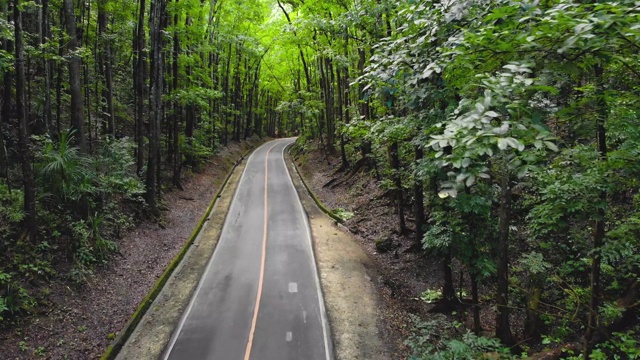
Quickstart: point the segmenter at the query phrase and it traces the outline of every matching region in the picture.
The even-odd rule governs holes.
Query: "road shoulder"
[[[290,155],[286,152],[286,163],[299,196],[309,220],[312,232],[313,246],[320,278],[321,285],[331,328],[334,347],[337,360],[381,360],[390,359],[380,328],[381,313],[377,291],[372,279],[377,278],[372,262],[360,246],[343,227],[323,213],[316,205],[304,186],[294,166]]]

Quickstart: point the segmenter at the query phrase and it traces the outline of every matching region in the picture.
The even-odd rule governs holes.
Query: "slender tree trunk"
[[[599,325],[598,309],[600,304],[601,280],[601,256],[600,251],[604,244],[606,224],[606,208],[602,206],[598,208],[595,224],[592,257],[591,261],[592,265],[590,277],[590,288],[591,292],[590,297],[587,329],[585,334],[584,349],[585,359],[589,359],[593,345],[591,341]],[[604,93],[604,85],[603,74],[604,70],[601,64],[594,65],[594,71],[596,82],[595,90],[597,98],[597,110],[598,115],[596,128],[596,132],[600,157],[600,162],[607,163],[608,152],[606,138],[606,129],[605,127],[608,115],[606,99]],[[607,193],[605,189],[600,192],[600,199],[603,204],[607,204]]]
[[[108,19],[108,15],[106,10],[107,0],[99,0],[98,5],[98,37],[101,44],[101,56],[99,57],[100,69],[103,73],[103,78],[106,85],[102,92],[102,96],[105,100],[106,104],[104,111],[106,118],[106,133],[115,138],[115,118],[113,98],[112,64],[111,47],[111,42],[106,36]]]
[[[63,67],[60,63],[55,68],[57,69],[56,84],[56,134],[60,134],[62,130],[62,121],[61,117],[62,107],[62,93],[63,71],[64,73]],[[63,46],[59,46],[58,55],[63,59],[64,53]],[[60,11],[60,22],[63,23],[64,21],[64,11]]]
[[[414,246],[418,249],[422,249],[422,242],[424,235],[424,223],[425,219],[424,200],[424,191],[422,182],[416,174],[415,177],[413,189],[414,195],[414,212],[416,232],[415,244]],[[415,155],[415,162],[418,163],[423,159],[423,149],[417,144],[414,149]]]
[[[495,334],[497,338],[501,340],[506,346],[513,346],[515,342],[510,326],[508,297],[509,289],[508,267],[509,259],[508,246],[510,221],[511,201],[511,191],[509,183],[509,176],[506,169],[505,174],[501,174],[500,187],[499,232],[497,242],[497,289],[496,302],[497,308]]]
[[[144,164],[144,100],[145,96],[146,66],[145,35],[144,22],[145,24],[145,0],[140,0],[137,29],[134,45],[134,51],[136,58],[136,69],[134,72],[134,82],[136,102],[136,114],[135,118],[136,128],[136,143],[137,147],[136,154],[136,164],[137,172],[141,177]]]
[[[54,69],[54,61],[49,59],[45,61],[45,116],[49,133],[52,138],[56,138],[58,134],[54,123],[52,109],[53,106],[51,97]],[[51,37],[51,27],[49,15],[48,0],[43,0],[43,16],[45,40],[49,41]]]
[[[3,126],[3,122],[9,122],[11,111],[12,88],[13,78],[13,70],[8,70],[3,73],[3,82],[2,97],[0,101],[0,177],[5,178],[9,185],[9,175],[8,171],[9,167],[8,153],[4,141]],[[9,14],[9,6],[8,2],[4,2],[0,10],[3,16],[6,14],[9,21],[13,21],[13,14]],[[4,49],[8,54],[13,52],[13,43],[7,39],[4,39],[2,44]]]
[[[338,105],[337,107],[340,124],[346,124],[344,113],[344,98],[346,90],[344,87],[344,85],[342,76],[339,65],[336,68],[337,87],[338,99]],[[346,154],[345,143],[345,139],[343,131],[341,129],[340,134],[340,151],[342,166],[341,164],[341,169],[347,169],[349,166],[349,162]]]
[[[402,187],[400,162],[398,144],[395,140],[390,146],[389,150],[392,170],[394,171],[392,177],[394,182],[395,188],[394,192],[396,199],[396,211],[398,216],[399,226],[399,233],[404,235],[407,231],[406,223],[404,216],[404,199]]]
[[[360,83],[358,87],[358,99],[361,103],[360,110],[360,115],[367,119],[367,120],[371,119],[371,115],[369,105],[369,100],[364,100],[364,84]],[[366,61],[366,54],[364,48],[358,48],[358,54],[359,58],[358,65],[358,71],[361,76],[364,72]]]
[[[241,82],[240,66],[242,62],[242,53],[240,49],[240,44],[236,44],[236,66],[234,72],[234,81],[233,102],[235,111],[234,114],[234,141],[239,142],[240,140],[240,132],[241,126],[240,122],[242,118],[241,114],[242,100],[241,96],[242,92],[241,91],[242,87]]]
[[[3,120],[1,112],[0,115],[0,178],[5,179],[5,183],[9,183],[8,170],[9,165],[8,160],[7,151],[4,139],[4,134],[2,129],[3,125]]]
[[[443,275],[444,282],[442,291],[443,295],[443,301],[446,307],[453,305],[456,300],[455,288],[453,280],[452,259],[452,254],[451,247],[447,247],[444,254],[442,262],[443,266]]]
[[[224,84],[223,91],[225,95],[225,100],[227,107],[229,106],[231,97],[230,92],[230,75],[231,67],[230,63],[232,55],[232,44],[229,44],[226,65],[226,75],[224,78]],[[223,114],[224,118],[224,145],[227,146],[228,144],[228,132],[230,112],[228,111]]]
[[[473,307],[473,330],[476,335],[480,336],[482,333],[482,329],[480,319],[480,313],[479,296],[477,275],[475,269],[470,269],[469,274],[471,285],[471,292]]]
[[[43,116],[44,127],[52,139],[55,135],[54,127],[53,127],[51,95],[51,85],[52,61],[47,59],[46,58],[47,51],[44,45],[48,42],[50,37],[49,12],[49,0],[42,0],[41,5],[42,6],[39,12],[40,16],[39,36],[39,40],[42,50],[43,59],[44,81],[45,86],[44,93],[44,107],[42,116]]]
[[[182,109],[178,102],[174,100],[173,105],[172,133],[173,141],[172,152],[171,157],[173,166],[172,185],[182,190],[181,178],[182,164],[182,157],[179,138],[180,138],[180,117]],[[179,87],[179,67],[180,43],[177,28],[173,35],[173,48],[172,71],[172,91],[177,91]],[[178,14],[174,14],[174,25],[178,25],[179,18]]]
[[[63,0],[63,7],[67,32],[70,38],[68,44],[68,50],[71,56],[68,64],[70,85],[71,105],[71,128],[77,132],[74,135],[75,141],[80,149],[84,151],[88,150],[84,128],[84,110],[82,86],[81,82],[82,66],[80,55],[76,53],[78,48],[77,26],[75,20],[73,0]]]
[[[20,0],[14,0],[13,5],[15,44],[15,62],[16,84],[16,106],[19,122],[19,143],[21,166],[23,178],[24,202],[23,208],[25,213],[25,233],[31,243],[35,242],[37,235],[36,200],[36,192],[34,175],[32,167],[33,160],[33,156],[29,145],[30,131],[25,103],[25,83],[24,52],[22,22],[22,13],[20,9]]]
[[[160,131],[162,116],[163,72],[163,62],[162,45],[163,41],[162,34],[163,29],[162,24],[162,18],[165,8],[165,4],[164,0],[152,0],[151,6],[150,25],[150,34],[152,54],[151,57],[151,112],[149,138],[149,148],[146,179],[146,194],[145,199],[153,215],[159,215],[158,202],[158,183],[157,172],[159,164],[160,135]]]
[[[325,71],[326,78],[327,102],[327,143],[329,152],[333,154],[335,153],[335,127],[336,129],[335,120],[335,96],[334,92],[335,75],[334,71],[333,62],[328,56],[325,60],[326,64]]]

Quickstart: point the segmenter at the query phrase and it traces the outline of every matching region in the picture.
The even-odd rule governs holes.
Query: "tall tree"
[[[73,0],[63,0],[63,7],[66,29],[69,37],[68,46],[68,54],[69,58],[68,63],[69,78],[71,101],[71,127],[75,130],[74,137],[81,151],[87,151],[87,145],[86,136],[84,128],[84,102],[81,78],[82,60],[81,55],[79,52],[77,27]]]
[[[24,197],[25,227],[25,232],[30,241],[34,242],[37,236],[36,197],[36,192],[34,174],[32,167],[33,159],[32,150],[29,143],[30,135],[30,125],[28,119],[26,104],[25,83],[25,65],[22,16],[21,5],[20,0],[13,0],[13,14],[15,41],[15,61],[16,83],[16,107],[19,123],[19,149],[22,173],[23,193]]]

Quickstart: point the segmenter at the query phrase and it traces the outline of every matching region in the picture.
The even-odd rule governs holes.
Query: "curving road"
[[[316,268],[308,222],[284,161],[284,150],[295,139],[283,139],[269,142],[257,149],[249,158],[225,221],[219,243],[181,320],[165,351],[163,359],[268,360],[333,360],[333,351],[325,309]]]

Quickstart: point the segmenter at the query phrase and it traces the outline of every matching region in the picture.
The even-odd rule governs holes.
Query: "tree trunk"
[[[406,223],[404,216],[404,198],[402,188],[401,173],[398,144],[395,140],[390,146],[389,150],[391,163],[391,167],[393,172],[392,176],[395,187],[394,191],[396,199],[396,211],[398,216],[399,226],[399,233],[404,235],[407,231]]]
[[[162,46],[163,40],[162,33],[163,29],[162,24],[162,18],[165,8],[165,4],[164,0],[152,0],[151,6],[150,25],[150,34],[152,54],[151,59],[151,99],[150,108],[151,112],[149,136],[149,148],[146,179],[146,194],[145,199],[153,215],[159,215],[158,202],[158,183],[157,172],[159,165],[160,135],[160,129],[162,116],[163,74],[163,61]]]
[[[48,132],[51,138],[54,138],[56,134],[53,124],[52,112],[51,89],[52,80],[51,75],[53,71],[53,65],[52,60],[46,59],[47,50],[44,45],[49,41],[50,35],[49,12],[49,0],[42,0],[40,14],[40,32],[39,41],[41,45],[43,54],[44,83],[45,87],[44,92],[44,100],[43,119],[46,131]]]
[[[141,176],[144,165],[144,107],[146,72],[145,39],[144,19],[145,13],[145,0],[140,0],[137,31],[134,43],[134,52],[136,59],[134,75],[134,79],[136,111],[135,119],[136,127],[136,166],[138,175]]]
[[[7,150],[4,141],[4,136],[2,128],[4,122],[9,122],[11,110],[12,87],[13,71],[9,70],[3,73],[3,82],[2,97],[0,101],[0,177],[5,178],[9,185],[9,179],[8,175],[9,163]],[[3,15],[7,14],[7,20],[12,21],[13,15],[9,13],[9,6],[7,2],[4,2],[0,10]],[[3,49],[8,53],[13,52],[13,43],[7,39],[3,39]]]
[[[82,73],[82,67],[80,55],[76,53],[78,48],[77,28],[75,20],[73,0],[63,0],[63,6],[67,32],[70,38],[68,44],[68,50],[70,54],[70,58],[68,66],[69,72],[70,91],[71,99],[71,127],[75,132],[74,136],[77,146],[83,151],[87,151],[87,144],[84,129],[84,110],[82,86],[80,77]]]
[[[451,247],[447,247],[442,261],[443,267],[443,275],[444,282],[442,291],[443,297],[443,303],[445,304],[445,308],[450,309],[455,302],[457,298],[456,297],[454,284],[453,280],[452,261],[452,254]]]
[[[480,336],[482,333],[482,329],[480,319],[480,313],[479,296],[477,275],[475,269],[470,269],[469,274],[471,285],[471,292],[473,307],[473,330],[476,335]]]
[[[227,107],[229,106],[231,97],[229,93],[230,87],[230,70],[231,66],[230,63],[232,55],[232,45],[230,42],[228,49],[227,59],[226,64],[226,75],[224,78],[224,82],[223,91],[225,95],[226,103]],[[227,146],[228,144],[228,136],[229,118],[231,112],[227,111],[223,113],[224,119],[224,145]]]
[[[180,139],[180,117],[182,109],[178,102],[174,100],[173,104],[172,127],[172,150],[170,156],[172,160],[173,173],[172,176],[172,185],[180,189],[183,189],[181,182],[182,158],[179,137]],[[172,91],[177,91],[179,87],[179,56],[181,51],[180,48],[179,35],[176,27],[176,30],[173,35],[173,48],[172,71]],[[178,25],[179,18],[176,13],[174,16],[174,25]]]
[[[592,265],[590,277],[590,287],[591,293],[590,297],[587,329],[585,334],[584,347],[584,351],[585,359],[589,360],[592,345],[591,341],[599,325],[599,321],[598,310],[600,302],[601,280],[601,256],[600,251],[604,244],[606,219],[606,208],[601,206],[597,211],[594,233],[592,257],[591,261]],[[607,105],[604,92],[603,68],[601,64],[594,65],[594,72],[596,80],[595,93],[597,97],[597,111],[598,115],[596,128],[596,132],[600,157],[600,161],[604,163],[607,161],[607,153],[606,130],[605,126],[607,118]],[[605,205],[607,202],[607,193],[605,189],[600,192],[600,199]]]
[[[415,173],[414,175],[415,179],[413,188],[414,196],[414,212],[416,232],[415,244],[414,246],[418,249],[422,249],[422,242],[424,235],[424,223],[425,219],[424,200],[424,192],[422,180],[421,181]],[[415,162],[418,163],[423,159],[423,150],[420,146],[416,145],[414,149],[415,155]]]
[[[23,42],[22,15],[20,8],[20,0],[14,0],[13,6],[15,41],[15,62],[16,84],[16,107],[19,123],[19,149],[23,179],[24,201],[23,207],[25,214],[25,218],[24,222],[26,234],[31,243],[35,242],[37,235],[36,200],[36,192],[34,175],[32,167],[33,157],[29,144],[30,132],[26,108],[25,89],[24,48]]]
[[[102,97],[106,100],[105,108],[103,112],[106,113],[106,120],[105,133],[115,138],[115,119],[113,99],[112,69],[111,48],[111,41],[105,36],[107,29],[108,16],[106,9],[107,0],[99,0],[98,5],[98,35],[101,46],[100,52],[102,56],[99,57],[100,69],[103,73],[102,75],[106,85],[102,92]]]
[[[497,242],[497,286],[496,303],[497,307],[496,322],[496,337],[500,339],[505,345],[510,347],[514,345],[515,341],[510,326],[508,296],[509,289],[508,266],[509,261],[508,246],[510,221],[511,201],[511,191],[509,183],[509,177],[505,168],[505,174],[501,175],[500,186],[501,190],[500,197],[499,222],[499,232]]]
[[[63,67],[59,63],[55,68],[57,69],[56,84],[56,134],[60,134],[62,130],[62,121],[61,117],[62,109],[62,85],[64,72]],[[63,46],[59,46],[58,54],[62,59],[64,55]],[[60,11],[60,23],[64,22],[64,11]]]

